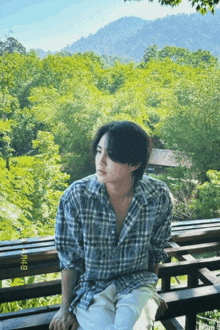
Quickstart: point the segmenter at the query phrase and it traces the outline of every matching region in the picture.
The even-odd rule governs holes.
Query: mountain
[[[120,44],[120,41],[124,41],[126,38],[130,38],[134,37],[137,32],[141,30],[146,23],[146,20],[140,18],[134,17],[124,17],[111,23],[97,31],[96,34],[88,36],[87,38],[82,37],[82,38],[75,42],[71,45],[64,48],[65,51],[72,53],[89,51],[93,51],[100,55],[106,54],[109,55],[120,55],[116,52],[118,51],[117,46],[115,49],[114,45]],[[127,56],[124,53],[123,56]]]
[[[142,58],[145,50],[149,45],[156,44],[161,48],[167,45],[188,48],[191,52],[199,49],[208,50],[215,56],[220,56],[220,9],[216,9],[215,16],[209,13],[203,16],[199,13],[189,15],[185,14],[172,15],[161,19],[152,20],[145,20],[135,17],[124,17],[100,29],[96,33],[85,38],[83,37],[71,45],[66,46],[63,50],[72,53],[89,51],[93,51],[100,55],[123,56],[121,57],[133,58],[139,62]]]

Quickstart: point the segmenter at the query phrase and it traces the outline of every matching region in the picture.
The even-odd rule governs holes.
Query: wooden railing
[[[171,321],[162,321],[166,319],[179,316],[186,315],[186,321],[184,329],[191,330],[196,329],[196,315],[197,313],[220,308],[220,278],[211,271],[220,270],[220,259],[219,255],[220,247],[220,219],[211,219],[207,220],[201,220],[178,222],[172,224],[172,239],[169,243],[169,247],[166,250],[169,256],[167,263],[161,265],[159,275],[162,279],[161,290],[161,296],[167,301],[169,308],[160,321],[166,326]],[[172,289],[171,284],[171,277],[187,274],[187,287],[176,288]],[[202,253],[212,253],[216,256],[201,258]],[[171,263],[171,257],[174,257],[179,261]],[[195,255],[200,256],[199,260],[195,258]],[[176,330],[182,328],[177,325]],[[171,326],[166,329],[175,329]],[[175,319],[173,322],[177,324]]]
[[[196,327],[196,314],[200,312],[217,309],[220,309],[220,279],[212,272],[220,269],[220,258],[219,254],[220,248],[220,219],[211,219],[209,220],[203,220],[179,222],[172,225],[172,238],[166,250],[169,256],[169,258],[166,263],[160,265],[159,274],[161,281],[161,288],[158,289],[159,294],[164,298],[168,305],[168,309],[163,316],[159,319],[166,329],[181,329],[194,330]],[[0,276],[0,280],[42,274],[60,272],[57,252],[54,245],[54,236],[50,237],[42,237],[0,242],[0,263],[1,267]],[[48,329],[48,325],[54,314],[58,309],[60,305],[56,305],[23,310],[16,312],[6,313],[0,315],[0,330],[31,329]],[[61,280],[54,280],[52,281],[29,284],[21,286],[9,287],[0,289],[0,303],[16,301],[27,299],[56,295],[61,293]],[[181,275],[187,275],[187,281],[185,285],[172,287],[170,279]],[[186,323],[184,329],[178,322],[176,317],[186,315]],[[196,259],[195,256],[205,252],[212,253],[212,256]],[[170,259],[174,257],[178,260],[175,262]]]

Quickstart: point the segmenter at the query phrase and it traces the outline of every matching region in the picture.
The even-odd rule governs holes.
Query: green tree
[[[191,52],[187,49],[182,47],[168,46],[164,46],[158,53],[158,59],[161,60],[166,59],[164,58],[169,58],[174,62],[184,65],[193,65],[192,60],[192,56]]]
[[[197,173],[197,176],[203,183],[206,179],[206,172],[211,169],[216,170],[220,170],[220,114],[219,110],[220,105],[219,73],[208,71],[206,76],[192,77],[192,81],[180,81],[179,85],[175,88],[173,104],[168,114],[157,126],[160,137],[164,140],[167,147],[179,150],[187,154],[192,161],[194,171]]]
[[[157,45],[155,44],[148,46],[144,53],[143,60],[146,64],[147,63],[152,59],[156,60],[158,57],[159,50]]]
[[[0,109],[0,119],[1,123],[0,134],[0,146],[2,150],[2,154],[6,160],[8,168],[9,166],[9,159],[13,151],[17,154],[21,154],[30,151],[31,147],[31,139],[35,138],[34,134],[36,134],[36,122],[29,122],[33,118],[30,114],[24,107],[30,105],[28,98],[33,83],[36,83],[37,78],[40,68],[39,58],[32,52],[26,55],[17,53],[18,52],[10,53],[4,52],[0,59],[0,98],[1,102]],[[27,136],[30,132],[30,136],[27,140]],[[24,150],[21,149],[23,145]]]
[[[59,144],[61,153],[65,164],[65,170],[71,174],[71,181],[78,179],[83,176],[90,174],[94,170],[94,166],[91,162],[89,148],[93,133],[94,126],[97,122],[98,118],[101,117],[106,106],[106,99],[98,89],[94,86],[87,85],[78,79],[69,79],[63,81],[59,88],[61,92],[54,88],[40,87],[32,90],[31,98],[29,98],[33,105],[32,109],[35,114],[36,120],[41,123],[54,134],[56,143]]]
[[[1,99],[0,108],[0,152],[1,156],[5,159],[7,168],[9,171],[10,166],[9,161],[10,163],[10,158],[12,154],[13,149],[11,143],[12,130],[13,126],[15,123],[12,117],[12,114],[18,106],[18,102],[17,99],[9,94],[7,88],[6,88],[1,92],[0,90],[0,101]]]
[[[210,11],[214,14],[216,5],[219,3],[219,0],[188,0],[192,6],[192,7],[197,6],[195,7],[197,11],[204,15],[205,14]],[[177,6],[183,1],[181,0],[158,0],[159,4],[173,7]],[[125,2],[128,1],[143,1],[141,0],[124,0]],[[153,2],[153,0],[148,0],[151,2]]]
[[[216,66],[218,62],[218,61],[217,57],[213,56],[209,51],[201,50],[203,49],[199,49],[196,51],[192,52],[193,57],[192,62],[193,60],[193,65],[196,66],[203,64],[207,67],[208,66]]]
[[[5,41],[0,41],[0,56],[2,56],[5,52],[9,53],[18,52],[20,54],[26,54],[26,49],[22,44],[18,42],[18,40],[12,37],[7,37]]]
[[[206,175],[208,179],[209,180],[200,185],[198,185],[194,191],[194,198],[191,205],[191,209],[195,210],[197,219],[198,218],[206,219],[209,218],[215,218],[220,216],[220,171],[209,170]]]
[[[29,237],[53,234],[54,230],[55,218],[58,204],[60,197],[67,185],[68,175],[62,172],[60,163],[59,148],[54,142],[53,135],[48,132],[43,132],[39,131],[36,140],[32,141],[36,154],[35,156],[25,156],[12,158],[10,171],[4,167],[2,158],[0,158],[0,199],[1,203],[0,210],[0,239],[7,240],[14,238]]]
[[[31,89],[39,84],[39,78],[42,71],[42,65],[41,61],[38,57],[34,51],[31,51],[26,55],[15,53],[7,56],[17,64],[13,71],[13,84],[10,89],[10,93],[14,95],[18,98],[20,104],[20,108],[22,109],[30,106],[28,99]]]
[[[113,67],[109,68],[101,69],[97,70],[94,76],[97,88],[103,91],[107,91],[111,94],[115,94],[120,88],[124,86],[125,82],[130,79],[133,75],[135,70],[135,66],[134,63],[123,64],[119,63],[121,62],[115,61],[115,65]]]
[[[171,168],[167,168],[165,173],[160,174],[158,178],[163,181],[167,184],[171,192],[173,199],[173,206],[174,204],[173,213],[173,217],[174,221],[183,221],[187,220],[198,219],[197,215],[197,211],[195,207],[192,207],[192,201],[195,194],[195,190],[198,185],[198,181],[195,178],[193,173],[190,168],[182,166]]]
[[[207,67],[215,67],[219,60],[208,51],[205,51],[200,49],[196,51],[192,52],[191,52],[187,49],[182,47],[170,46],[166,46],[159,50],[157,45],[149,45],[145,51],[143,58],[144,63],[148,63],[149,61],[153,59],[155,61],[160,61],[164,60],[168,58],[177,63],[183,65],[191,66],[196,67],[202,67],[200,66]]]
[[[12,154],[15,156],[29,154],[33,151],[32,142],[36,137],[37,132],[41,125],[38,123],[36,119],[32,110],[27,108],[22,108],[24,109],[18,109],[14,112],[13,117],[13,123],[11,126],[11,142]]]
[[[32,168],[33,181],[34,181],[32,193],[28,196],[32,204],[32,210],[31,214],[32,222],[37,225],[38,231],[41,235],[45,232],[45,228],[48,228],[48,232],[53,232],[54,226],[54,222],[56,215],[58,202],[64,189],[67,187],[66,182],[69,177],[67,174],[61,172],[61,168],[59,152],[59,146],[55,144],[53,135],[49,132],[38,131],[37,135],[37,139],[33,141],[33,148],[37,150],[37,155],[34,156],[34,161],[31,168]]]
[[[20,238],[25,237],[37,236],[37,231],[35,226],[32,226],[30,219],[31,215],[31,211],[32,205],[28,198],[28,195],[31,191],[33,185],[33,181],[29,172],[27,163],[25,167],[20,164],[18,166],[18,162],[12,160],[11,163],[10,171],[5,167],[3,159],[0,156],[0,199],[1,203],[0,210],[0,240],[7,240]]]

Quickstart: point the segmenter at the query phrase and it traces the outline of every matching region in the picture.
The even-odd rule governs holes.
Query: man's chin
[[[99,182],[104,183],[106,182],[106,178],[103,176],[97,173],[96,172],[97,179]]]

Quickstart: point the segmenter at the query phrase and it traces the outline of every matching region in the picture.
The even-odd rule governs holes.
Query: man
[[[60,310],[56,313],[50,325],[49,330],[135,330],[152,329],[153,324],[160,301],[155,288],[158,280],[157,273],[159,262],[167,257],[163,250],[170,237],[171,229],[171,215],[172,205],[168,188],[163,182],[149,177],[143,174],[151,152],[151,140],[145,131],[137,124],[127,121],[109,123],[101,127],[97,132],[93,145],[93,150],[95,154],[96,174],[75,182],[67,189],[61,199],[56,222],[55,241],[59,255],[62,272],[62,301]]]

